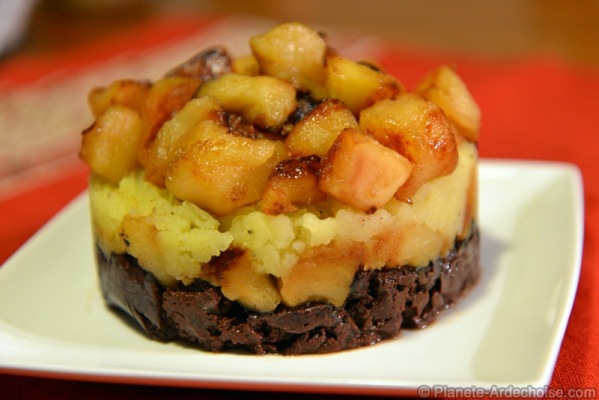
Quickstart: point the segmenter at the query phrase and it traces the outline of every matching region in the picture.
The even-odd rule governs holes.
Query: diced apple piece
[[[208,120],[201,121],[194,127],[180,136],[172,145],[172,157],[169,162],[174,162],[186,152],[188,148],[194,145],[195,143],[209,140],[211,138],[230,134],[230,130],[226,126],[221,124],[218,121]]]
[[[162,247],[158,238],[158,229],[148,216],[137,216],[125,215],[121,225],[120,234],[127,245],[127,252],[136,258],[142,267],[153,274],[161,283],[167,286],[175,284],[176,280],[170,273],[174,269],[171,257],[176,256],[177,252],[170,252]]]
[[[370,106],[379,100],[392,98],[398,94],[403,90],[403,85],[395,78],[383,72],[365,64],[360,63],[341,57],[337,56],[328,58],[327,65],[326,93],[327,97],[337,98],[344,102],[353,113],[358,115],[361,110]]]
[[[203,81],[212,80],[232,71],[232,60],[225,48],[221,47],[216,47],[204,50],[195,55],[185,62],[169,71],[165,76],[175,76],[187,78],[194,78]]]
[[[232,63],[232,72],[244,75],[255,76],[260,74],[260,67],[256,58],[252,54],[248,54],[250,55],[241,56],[234,59]]]
[[[140,113],[144,126],[142,139],[138,153],[138,158],[141,164],[145,166],[150,148],[161,126],[175,115],[195,94],[201,82],[200,80],[192,78],[185,78],[173,76],[164,78],[156,82],[149,91],[144,102],[141,107]]]
[[[211,97],[203,96],[190,101],[170,120],[164,123],[158,132],[156,138],[151,144],[148,155],[145,168],[145,179],[161,187],[164,187],[164,181],[167,168],[177,149],[175,145],[179,139],[203,120],[223,121],[224,117],[224,113],[219,103]]]
[[[322,162],[319,184],[320,189],[334,197],[348,204],[364,211],[371,212],[385,205],[394,195],[398,189],[408,178],[413,167],[408,160],[395,151],[382,145],[373,138],[363,133],[358,129],[350,129],[343,130]]]
[[[267,214],[275,215],[297,210],[297,205],[304,205],[326,200],[326,195],[317,187],[319,166],[320,159],[315,156],[311,156],[298,159],[287,159],[278,164],[269,179],[266,186],[262,201],[262,211]]]
[[[137,150],[141,139],[142,129],[142,122],[137,112],[127,107],[119,105],[110,105],[96,120],[93,125],[82,133],[82,147],[79,156],[86,162],[93,172],[112,182],[116,183],[131,170],[137,166]]]
[[[474,142],[478,140],[480,126],[481,114],[479,107],[463,81],[453,69],[447,66],[440,66],[424,78],[422,82],[417,87],[416,91],[421,94],[424,98],[437,104],[444,111],[446,115],[456,126],[460,134],[464,136],[467,140]]]
[[[362,111],[360,115],[360,127],[384,145],[396,151],[412,162],[414,168],[409,178],[396,194],[397,199],[407,200],[426,182],[436,177],[450,174],[456,168],[458,160],[458,152],[456,138],[451,124],[439,106],[422,98],[418,95],[410,93],[400,95],[396,100],[383,100]]]
[[[352,113],[340,100],[334,99],[325,99],[303,119],[295,125],[285,140],[291,154],[296,157],[315,155],[321,157],[325,155],[330,148],[341,131],[346,128],[353,128],[358,127],[358,122]]]
[[[277,307],[281,300],[278,290],[271,275],[260,274],[254,271],[251,258],[249,252],[245,251],[236,257],[232,257],[226,264],[218,264],[217,269],[214,274],[217,278],[217,284],[221,287],[221,291],[226,298],[232,301],[237,301],[247,308],[260,312],[272,312]]]
[[[214,124],[215,128],[214,135],[204,140],[200,140],[182,149],[167,170],[165,183],[170,192],[180,199],[190,201],[201,208],[219,215],[225,215],[239,207],[259,200],[262,196],[267,180],[276,165],[287,156],[283,142],[264,139],[255,140],[226,133],[226,128]],[[220,128],[225,131],[217,132]]]
[[[250,41],[250,46],[260,66],[261,73],[267,75],[291,82],[296,88],[312,91],[318,90],[324,83],[326,77],[325,58],[327,51],[327,44],[319,33],[300,23],[291,22],[281,24],[264,34],[252,37]]]
[[[150,82],[145,81],[125,80],[119,80],[106,87],[98,87],[91,90],[88,96],[88,102],[95,117],[99,116],[111,105],[122,105],[130,108],[138,112],[151,85]]]
[[[222,77],[206,83],[199,88],[199,95],[211,96],[217,99],[226,111],[241,114],[246,121],[268,130],[278,130],[296,107],[296,92],[292,85],[279,79],[268,76],[250,76],[231,73]]]
[[[345,301],[349,293],[351,284],[353,280],[357,266],[348,261],[348,257],[339,257],[339,255],[334,255],[327,257],[313,257],[301,260],[294,266],[289,274],[281,279],[279,288],[282,301],[288,306],[292,307],[312,301],[323,301],[331,303],[335,307],[341,306]]]

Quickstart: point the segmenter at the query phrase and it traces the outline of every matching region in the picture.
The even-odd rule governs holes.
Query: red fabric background
[[[577,295],[551,384],[552,388],[599,388],[599,327],[597,323],[599,279],[599,170],[596,158],[599,150],[599,70],[587,69],[543,56],[536,56],[515,60],[494,60],[444,54],[417,53],[390,45],[387,55],[379,61],[410,88],[428,71],[440,63],[454,64],[484,111],[480,148],[482,157],[565,161],[578,165],[582,172],[585,186],[585,237],[582,267]],[[132,28],[127,34],[60,55],[47,55],[17,59],[0,65],[0,77],[24,84],[49,71],[65,67],[74,68],[91,64],[122,50],[174,40],[199,31],[211,19],[169,18]],[[0,263],[4,261],[52,216],[86,187],[86,168],[82,165],[66,175],[0,202]],[[243,398],[252,397],[249,393],[183,389],[142,387],[126,385],[73,382],[49,379],[0,375],[0,398],[65,398],[110,399],[199,398]],[[277,394],[258,393],[255,398],[279,398]],[[305,398],[300,393],[285,398]]]

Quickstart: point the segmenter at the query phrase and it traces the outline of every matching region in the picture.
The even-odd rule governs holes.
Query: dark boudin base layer
[[[384,339],[396,337],[402,328],[423,328],[436,319],[439,313],[449,307],[475,285],[480,276],[479,253],[479,236],[477,230],[469,239],[458,242],[449,254],[426,267],[404,267],[395,269],[357,272],[348,298],[342,307],[334,307],[328,304],[313,303],[293,308],[281,306],[273,313],[260,314],[249,311],[237,303],[227,300],[218,289],[202,281],[187,286],[165,289],[159,286],[152,275],[139,267],[135,259],[126,255],[104,255],[99,249],[97,254],[101,287],[108,304],[123,310],[137,320],[151,338],[166,341],[181,339],[198,345],[203,349],[217,352],[232,349],[243,349],[256,354],[277,353],[288,354],[327,353],[369,345]]]

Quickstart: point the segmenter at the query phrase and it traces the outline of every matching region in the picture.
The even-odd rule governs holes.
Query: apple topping
[[[232,72],[245,75],[254,76],[260,75],[260,67],[257,60],[252,53],[248,55],[241,56],[234,59],[232,63]]]
[[[82,133],[82,147],[80,151],[80,156],[94,172],[111,182],[116,183],[137,166],[137,153],[142,133],[142,122],[137,112],[127,107],[120,105],[111,105],[97,118],[92,126]]]
[[[262,211],[267,214],[278,214],[292,212],[297,210],[297,206],[306,205],[326,200],[326,195],[317,187],[320,159],[314,155],[297,159],[287,159],[278,164],[269,178],[262,199]]]
[[[296,89],[302,89],[310,91],[318,90],[326,79],[325,58],[327,51],[327,45],[324,39],[319,33],[300,23],[283,23],[264,34],[255,36],[250,39],[250,46],[263,74],[281,79],[292,83]]]
[[[264,129],[273,131],[279,129],[296,107],[296,92],[292,85],[279,79],[268,76],[251,76],[232,73],[206,83],[201,86],[198,95],[203,96],[211,96],[218,100],[226,111],[241,114],[247,122],[254,124]]]
[[[147,94],[144,102],[141,106],[140,113],[144,127],[138,155],[139,160],[142,165],[146,164],[148,153],[160,127],[185,105],[194,95],[201,83],[200,80],[193,78],[184,78],[175,76],[164,78],[154,83]]]
[[[374,67],[338,56],[327,58],[327,64],[326,95],[331,98],[337,98],[344,102],[353,113],[357,115],[361,110],[383,99],[392,98],[403,91],[403,85],[395,78]]]
[[[398,199],[407,200],[426,182],[437,177],[450,174],[456,167],[458,160],[458,154],[456,138],[452,126],[439,106],[415,94],[406,93],[393,100],[383,100],[362,111],[360,115],[360,127],[384,145],[396,151],[408,159],[413,165],[412,172],[405,184],[398,189],[396,195]]]
[[[155,139],[150,146],[146,162],[145,171],[145,178],[149,181],[163,188],[166,172],[178,148],[175,145],[179,139],[190,131],[202,121],[208,120],[215,121],[222,121],[224,118],[224,112],[218,102],[214,99],[210,97],[200,97],[190,101],[170,120],[164,123],[159,130]]]
[[[363,133],[358,128],[348,128],[341,132],[334,144],[322,161],[322,167],[318,184],[320,189],[341,201],[364,211],[371,212],[386,204],[394,195],[399,188],[408,178],[412,169],[410,161],[395,151],[383,145],[373,138]]]
[[[290,152],[294,156],[305,156],[316,155],[320,157],[324,156],[328,151],[341,131],[347,128],[358,127],[358,123],[356,119],[349,109],[339,99],[325,99],[317,106],[304,118],[296,124],[290,132],[285,140]]]
[[[152,84],[148,81],[138,81],[125,79],[116,81],[107,87],[98,87],[91,90],[88,96],[88,102],[93,113],[96,118],[102,114],[110,105],[121,105],[126,106],[134,110],[139,111],[142,103],[145,101],[146,94]]]
[[[373,65],[344,58],[328,47],[324,36],[299,23],[285,23],[250,39],[251,54],[233,59],[223,47],[211,48],[201,52],[171,70],[161,79],[153,83],[123,80],[93,91],[88,99],[98,118],[111,105],[123,105],[138,111],[142,126],[140,136],[128,137],[128,143],[138,143],[137,161],[145,170],[145,179],[160,187],[169,186],[185,199],[194,199],[217,214],[233,211],[233,203],[239,207],[266,199],[259,205],[270,213],[290,212],[300,205],[323,201],[322,193],[365,211],[382,207],[389,191],[394,187],[396,199],[407,201],[428,181],[452,173],[457,163],[457,140],[476,141],[480,122],[480,113],[465,85],[452,68],[440,67],[424,78],[414,93],[408,92],[401,82]],[[269,175],[280,161],[304,159],[313,156],[324,160],[315,170],[292,179],[275,173],[267,186],[264,174]],[[125,175],[137,163],[121,164],[93,169],[113,181]],[[257,165],[264,165],[253,184],[240,183],[237,191],[232,188],[234,180],[253,172]],[[348,128],[361,130],[368,138],[363,140],[355,131],[339,142],[339,134]],[[212,195],[203,194],[210,185],[216,175],[222,184]],[[225,166],[219,174],[204,166],[217,163],[216,158],[222,158]],[[219,138],[198,139],[213,128]],[[247,151],[249,158],[233,162],[234,157]],[[207,130],[197,125],[205,121],[216,122]],[[184,186],[196,181],[203,181],[205,186]],[[392,172],[383,166],[387,164],[400,167]],[[375,179],[386,178],[378,182],[382,188],[375,190]],[[193,166],[195,173],[182,169]],[[219,206],[220,198],[230,199]],[[89,133],[88,142],[96,135]],[[266,162],[276,152],[276,157]]]
[[[425,77],[416,89],[424,98],[437,104],[443,110],[446,115],[455,125],[460,133],[469,141],[476,142],[479,134],[481,114],[479,108],[462,79],[457,74],[453,69],[447,66],[440,66]]]
[[[267,180],[276,165],[286,157],[286,151],[283,142],[264,139],[255,140],[229,134],[227,128],[210,121],[204,121],[202,126],[204,130],[196,131],[205,137],[177,150],[177,156],[171,162],[167,170],[165,183],[168,190],[180,199],[187,200],[218,215],[225,215],[242,206],[259,200],[262,196]]]

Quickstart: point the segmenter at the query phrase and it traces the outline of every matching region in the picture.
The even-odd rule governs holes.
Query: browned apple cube
[[[214,132],[209,138],[198,141],[182,149],[167,169],[165,183],[170,192],[180,199],[192,202],[201,208],[219,215],[225,215],[242,206],[259,200],[262,196],[267,180],[276,165],[287,156],[283,142],[264,139],[253,140],[249,138],[231,135],[226,132],[226,128],[214,124]]]
[[[267,130],[276,130],[281,127],[296,107],[296,92],[292,85],[279,79],[268,76],[253,76],[231,73],[222,77],[206,83],[200,87],[198,94],[202,96],[211,96],[218,100],[226,111],[242,115],[246,122],[256,125]]]
[[[260,67],[255,57],[251,54],[235,58],[232,63],[232,72],[240,74],[252,76],[256,76],[260,74]]]
[[[328,302],[337,307],[341,306],[347,298],[356,270],[354,263],[348,262],[349,258],[339,256],[342,252],[329,256],[325,253],[299,261],[287,276],[281,278],[279,286],[282,301],[287,305],[293,307],[311,301],[323,301]]]
[[[456,126],[459,132],[468,140],[474,142],[478,140],[480,126],[481,114],[480,110],[478,106],[464,82],[453,69],[447,66],[440,66],[424,78],[422,82],[418,85],[417,90],[424,98],[433,102],[440,106],[447,116]]]
[[[326,93],[328,97],[337,98],[344,102],[353,113],[357,115],[363,109],[382,99],[392,98],[403,90],[403,85],[395,78],[383,72],[368,65],[356,62],[342,57],[336,56],[327,59],[327,68]]]
[[[140,113],[144,126],[142,138],[138,154],[138,158],[141,164],[145,166],[149,150],[160,128],[164,123],[172,118],[195,94],[201,82],[200,80],[192,78],[186,78],[173,76],[164,78],[156,82],[149,91],[144,102],[141,106]]]
[[[216,273],[219,276],[218,283],[221,287],[221,291],[226,298],[233,301],[237,301],[247,308],[261,312],[273,312],[281,301],[280,294],[272,276],[255,272],[249,252],[246,251],[237,257],[232,258],[231,262],[221,266]]]
[[[142,122],[137,112],[127,107],[119,105],[111,105],[97,118],[93,125],[82,133],[82,147],[80,151],[80,157],[86,162],[93,172],[110,181],[115,183],[137,166],[137,150],[141,139],[142,129]]]
[[[88,96],[88,102],[95,117],[99,116],[111,105],[121,105],[126,106],[134,110],[139,111],[141,106],[150,87],[151,83],[147,81],[125,80],[117,80],[107,87],[98,87],[91,90]]]
[[[439,106],[422,98],[418,94],[407,93],[400,95],[396,100],[383,100],[362,111],[360,115],[360,127],[384,145],[396,151],[408,159],[413,165],[413,170],[409,178],[396,194],[397,199],[407,200],[426,182],[436,177],[451,174],[457,165],[458,159],[457,145],[453,127]]]
[[[326,199],[326,194],[321,191],[317,186],[320,159],[315,156],[310,156],[298,159],[291,159],[285,160],[278,164],[271,176],[269,177],[262,200],[262,211],[268,214],[275,215],[297,210],[297,206],[315,203]]]
[[[352,113],[340,100],[334,99],[325,99],[317,106],[303,119],[295,125],[285,140],[290,152],[293,156],[300,157],[314,155],[321,157],[325,155],[330,148],[341,131],[346,128],[358,127],[358,122]]]
[[[385,205],[394,195],[399,188],[408,178],[412,169],[411,163],[397,152],[382,145],[373,138],[354,128],[348,128],[341,133],[330,150],[322,161],[321,173],[319,179],[319,185],[320,189],[332,196],[348,204],[364,211],[371,212]]]
[[[203,121],[220,121],[224,119],[224,113],[219,103],[215,99],[205,96],[190,100],[171,120],[164,123],[158,132],[156,138],[152,143],[149,150],[146,162],[145,171],[145,179],[163,188],[167,168],[180,147],[176,145],[180,138],[185,135],[196,126]]]
[[[325,56],[327,52],[327,44],[319,33],[300,23],[292,22],[280,24],[265,34],[252,37],[250,41],[250,46],[260,66],[261,73],[290,82],[298,89],[317,91],[321,88],[326,78],[325,63]]]

